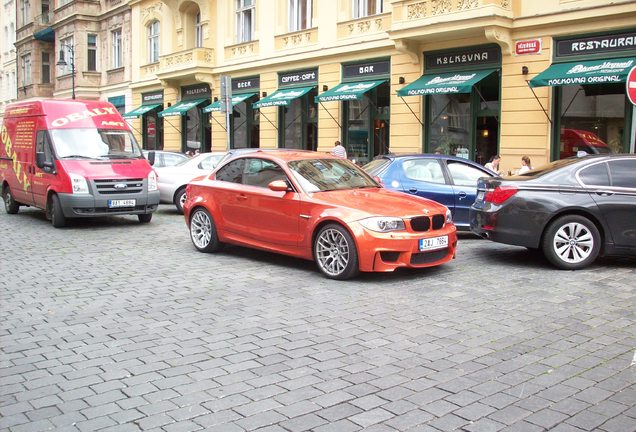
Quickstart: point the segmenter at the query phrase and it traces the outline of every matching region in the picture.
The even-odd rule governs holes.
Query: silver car
[[[214,152],[210,153],[202,153],[186,160],[174,166],[168,167],[160,167],[154,168],[158,175],[158,185],[160,193],[160,203],[174,203],[179,213],[183,213],[183,204],[185,200],[185,191],[187,183],[192,179],[198,176],[211,173],[226,153],[224,152]]]
[[[143,150],[143,153],[146,158],[149,158],[150,152],[154,153],[155,161],[154,159],[153,167],[156,168],[176,165],[188,159],[188,158],[185,154],[176,152],[153,150]]]

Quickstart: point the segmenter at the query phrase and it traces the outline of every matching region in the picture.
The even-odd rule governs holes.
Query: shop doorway
[[[148,112],[142,116],[142,148],[148,150],[163,150],[163,118],[159,117],[158,113],[161,109],[157,110],[153,110]]]
[[[309,150],[317,150],[317,105],[315,101],[318,91],[314,88],[304,95],[289,102],[288,106],[283,106],[278,109],[279,120],[278,124],[282,126],[279,129],[279,142],[281,148]]]

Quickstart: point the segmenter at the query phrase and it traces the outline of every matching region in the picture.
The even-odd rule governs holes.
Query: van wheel
[[[138,218],[140,223],[148,223],[151,221],[152,217],[152,213],[149,213],[145,214],[138,214]]]
[[[51,195],[50,210],[50,214],[52,225],[56,228],[60,228],[66,226],[66,218],[64,215],[61,204],[59,198],[56,194]]]
[[[5,206],[6,213],[11,214],[17,214],[19,210],[19,203],[15,201],[12,194],[11,195],[10,187],[6,186],[3,191],[3,198]]]
[[[184,210],[183,211],[183,206],[185,202],[186,198],[186,190],[184,186],[182,189],[178,190],[176,194],[175,193],[174,203],[176,207],[179,214],[183,214]]]

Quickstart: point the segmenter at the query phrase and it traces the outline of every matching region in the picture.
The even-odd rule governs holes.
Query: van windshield
[[[89,158],[93,159],[104,158],[138,158],[142,157],[142,153],[134,137],[129,131],[121,130],[86,128],[79,129],[54,129],[50,130],[51,136],[57,157],[60,158]]]

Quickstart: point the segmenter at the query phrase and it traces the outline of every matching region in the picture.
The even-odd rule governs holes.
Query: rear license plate
[[[419,240],[419,249],[420,251],[440,249],[448,246],[448,236],[440,236],[442,237],[427,238]]]
[[[110,208],[131,207],[135,207],[136,203],[136,199],[131,199],[127,200],[108,200],[108,207]]]

